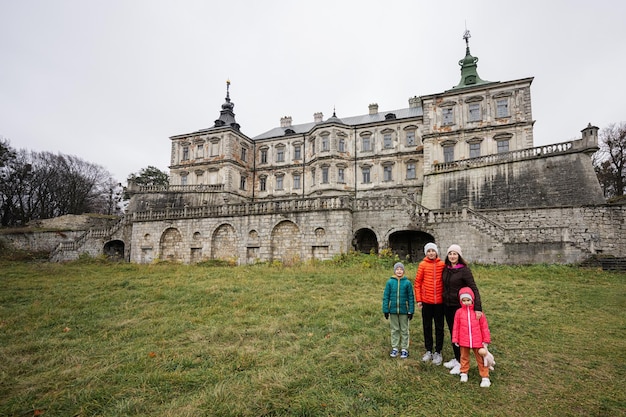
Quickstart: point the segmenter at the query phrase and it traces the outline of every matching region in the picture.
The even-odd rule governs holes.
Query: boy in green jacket
[[[382,307],[383,313],[386,319],[390,320],[391,343],[392,349],[389,355],[393,358],[397,357],[399,352],[402,359],[408,358],[409,338],[409,322],[413,317],[415,301],[413,287],[410,281],[404,275],[404,265],[399,262],[394,265],[394,276],[390,277],[386,284],[383,296]]]

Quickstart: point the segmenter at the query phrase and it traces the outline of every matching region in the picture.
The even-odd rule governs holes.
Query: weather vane
[[[463,38],[466,42],[466,46],[469,46],[469,38],[471,37],[470,32],[466,27],[466,29],[464,33]]]

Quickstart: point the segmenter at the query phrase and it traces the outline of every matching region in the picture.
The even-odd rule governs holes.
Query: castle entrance
[[[424,258],[424,254],[423,249],[426,243],[432,242],[436,243],[434,237],[428,233],[417,231],[404,230],[392,233],[389,238],[389,246],[394,254],[398,255],[401,260],[407,260],[414,263],[418,262]]]

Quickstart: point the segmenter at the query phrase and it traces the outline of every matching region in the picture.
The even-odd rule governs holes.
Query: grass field
[[[491,416],[626,416],[626,394],[622,385],[626,379],[626,274],[563,266],[472,266],[492,333],[492,350],[497,362],[490,388],[482,388],[474,362],[465,385],[444,368],[422,363],[423,340],[419,313],[412,322],[411,358],[405,360],[389,358],[389,327],[381,312],[382,293],[394,260],[382,263],[374,257],[345,258],[332,262],[285,267],[264,265],[235,267],[161,264],[143,265],[86,261],[63,264],[0,261],[0,416]],[[443,360],[452,357],[447,332]],[[416,265],[407,265],[407,276],[414,277]]]

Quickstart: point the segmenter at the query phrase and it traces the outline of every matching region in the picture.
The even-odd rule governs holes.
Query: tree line
[[[595,153],[593,158],[595,170],[602,188],[605,196],[609,201],[616,200],[622,200],[626,193],[626,122],[614,123],[601,130],[599,137],[599,150]]]
[[[30,151],[23,149],[17,150],[13,148],[8,140],[0,138],[0,225],[5,226],[21,226],[32,220],[51,218],[69,214],[97,213],[106,214],[121,214],[120,203],[123,190],[121,184],[115,181],[107,170],[100,166],[83,160],[75,156],[45,152]]]

